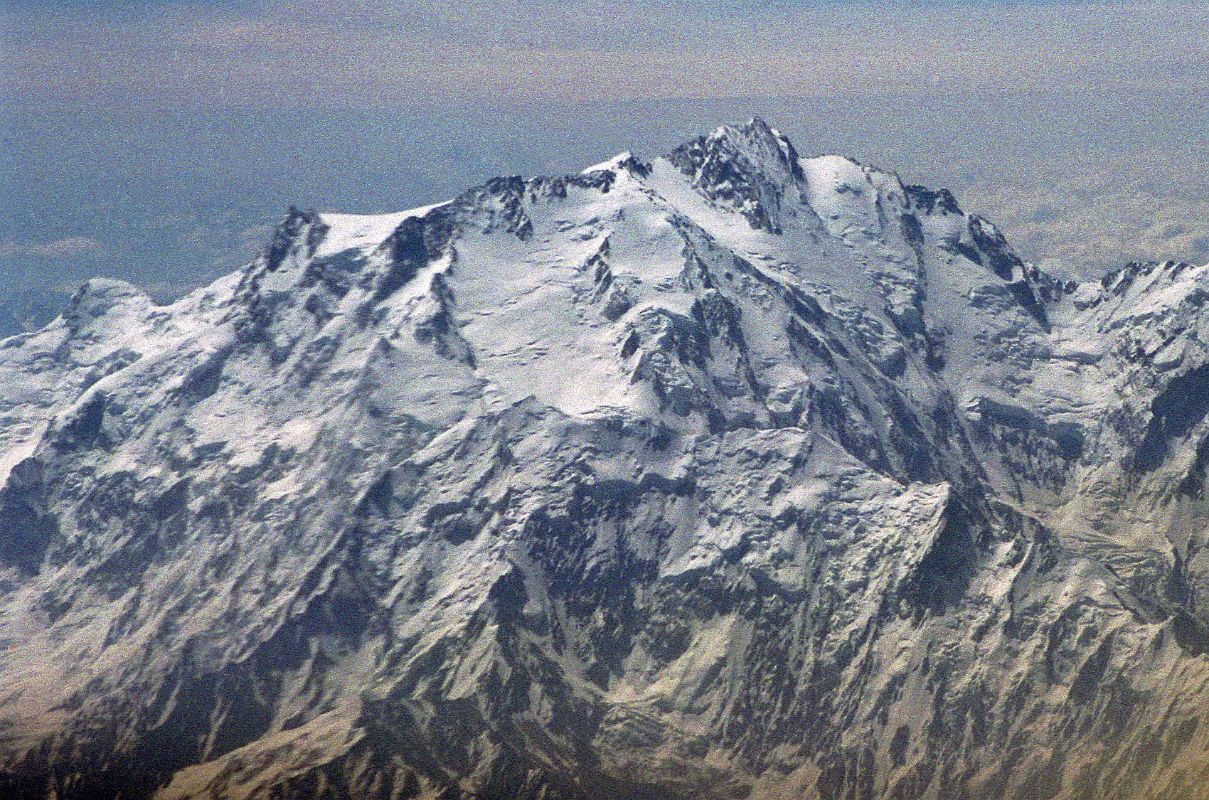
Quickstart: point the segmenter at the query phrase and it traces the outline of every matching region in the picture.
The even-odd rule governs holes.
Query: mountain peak
[[[710,139],[728,139],[740,141],[752,141],[761,140],[775,144],[787,141],[781,133],[771,126],[762,117],[754,116],[743,122],[723,123],[706,136]]]
[[[720,126],[711,133],[684,144],[674,150],[666,158],[689,178],[693,186],[712,200],[731,204],[756,228],[776,232],[780,230],[778,214],[783,198],[803,177],[798,154],[789,140],[757,116],[745,123]]]
[[[718,159],[745,160],[755,167],[765,170],[770,178],[778,178],[795,174],[799,155],[788,138],[759,117],[752,117],[746,122],[721,125],[709,134],[681,146],[674,152],[692,151],[697,148],[705,155]]]

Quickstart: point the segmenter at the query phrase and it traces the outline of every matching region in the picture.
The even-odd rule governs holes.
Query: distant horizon
[[[531,15],[506,1],[480,4],[473,20],[455,5],[243,3],[233,7],[187,1],[163,3],[6,3],[0,13],[0,123],[5,143],[0,231],[0,293],[47,285],[69,289],[93,274],[117,276],[169,295],[235,268],[259,248],[266,230],[289,204],[350,212],[387,212],[441,200],[497,174],[569,173],[629,148],[648,158],[724,122],[758,113],[783,130],[805,153],[836,152],[898,172],[908,181],[952,189],[964,206],[997,223],[1026,258],[1072,273],[1091,274],[1131,260],[1209,260],[1209,181],[1198,155],[1209,149],[1209,51],[1189,30],[1209,29],[1209,4],[965,3],[894,4],[888,13],[868,3],[679,3],[675,14],[612,0],[566,6],[539,2]],[[658,71],[635,70],[603,94],[580,80],[611,52],[668,54],[675,75],[714,77],[659,84]],[[581,53],[573,65],[512,58],[499,48],[506,35],[546,53]],[[357,31],[361,23],[390,45],[376,56],[349,46],[331,31]],[[496,58],[486,84],[462,67],[467,58]],[[784,64],[752,61],[752,52],[787,52],[799,53]],[[412,78],[438,66],[443,83],[418,85]],[[402,56],[411,51],[428,53],[427,67]]]

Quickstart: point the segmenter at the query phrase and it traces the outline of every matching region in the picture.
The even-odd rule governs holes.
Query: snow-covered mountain
[[[1060,283],[1021,261],[990,222],[962,212],[954,198],[841,157],[802,158],[779,132],[759,120],[720,129],[649,163],[627,154],[568,178],[497,178],[444,204],[376,217],[290,211],[257,262],[166,307],[118,281],[88,282],[54,324],[0,344],[0,792],[30,798],[471,798],[513,800],[845,798],[1209,798],[1209,265],[1132,265],[1094,284]]]

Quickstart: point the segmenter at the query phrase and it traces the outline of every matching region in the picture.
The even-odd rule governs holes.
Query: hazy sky
[[[6,10],[6,95],[37,103],[302,108],[370,106],[402,102],[605,100],[682,97],[705,98],[1008,88],[1015,90],[1090,85],[1104,90],[1202,88],[1209,75],[1205,6],[1181,3],[874,3],[581,0],[468,3],[291,1],[278,3],[109,3],[15,2]]]
[[[759,113],[787,132],[806,154],[838,149],[898,170],[907,178],[954,187],[964,205],[1002,222],[1027,256],[1084,272],[1136,257],[1209,258],[1209,111],[1209,3],[907,3],[582,0],[578,2],[56,2],[5,0],[0,11],[0,121],[3,125],[5,182],[0,227],[0,288],[73,281],[96,271],[153,284],[191,282],[238,264],[265,236],[265,226],[290,202],[363,211],[387,210],[435,200],[496,173],[568,172],[626,147],[652,156],[723,121]]]

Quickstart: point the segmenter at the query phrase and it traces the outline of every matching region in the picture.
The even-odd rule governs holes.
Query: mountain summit
[[[953,197],[839,156],[806,158],[762,120],[721,128],[650,162],[625,154],[573,177],[496,178],[443,204],[378,217],[290,211],[261,256],[244,269],[165,307],[119,281],[89,281],[47,328],[0,340],[0,790],[16,798],[422,798],[500,800],[891,798],[1122,800],[1209,797],[1209,265],[1133,264],[1096,283],[1061,283],[1022,261],[990,222],[962,211]]]

